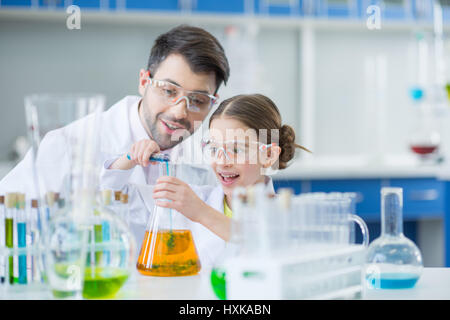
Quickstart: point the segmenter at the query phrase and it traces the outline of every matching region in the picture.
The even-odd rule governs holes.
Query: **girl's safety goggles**
[[[223,155],[227,161],[242,160],[242,163],[246,162],[249,160],[257,160],[258,154],[267,150],[267,149],[277,145],[276,143],[266,144],[256,141],[247,141],[231,140],[218,142],[210,139],[205,139],[207,140],[202,140],[202,148],[204,156],[209,160],[217,160],[223,153]]]

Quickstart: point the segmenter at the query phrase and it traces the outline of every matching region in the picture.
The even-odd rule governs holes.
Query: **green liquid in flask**
[[[217,268],[213,268],[211,274],[211,284],[214,292],[218,298],[222,300],[226,300],[226,274],[224,270]]]
[[[109,268],[95,267],[93,268],[86,268],[85,271],[84,286],[82,294],[83,298],[90,299],[104,299],[113,298],[126,281],[129,275],[127,271],[122,269],[116,268]]]

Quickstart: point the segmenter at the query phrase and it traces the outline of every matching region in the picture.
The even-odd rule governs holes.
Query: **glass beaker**
[[[89,241],[86,252],[86,265],[84,271],[84,279],[82,297],[88,299],[105,299],[114,298],[117,293],[127,280],[131,274],[134,263],[136,246],[135,239],[124,220],[119,216],[118,212],[114,212],[112,206],[107,207],[107,203],[103,202],[103,204],[96,206],[89,222]]]
[[[46,214],[52,208],[45,208],[46,198],[47,193],[59,193],[61,197],[68,201],[74,190],[74,184],[82,183],[95,185],[97,176],[95,172],[99,167],[97,154],[100,136],[98,133],[100,129],[100,113],[104,110],[105,98],[101,95],[59,94],[36,94],[25,97],[25,108],[28,134],[31,145],[32,166],[32,181],[30,190],[22,190],[30,197],[38,200],[41,223],[41,229],[45,229],[48,221]]]
[[[32,143],[33,176],[34,190],[26,190],[39,199],[41,235],[40,239],[44,254],[42,259],[46,272],[46,277],[55,298],[81,298],[83,284],[87,245],[89,233],[89,220],[94,213],[96,188],[98,184],[98,174],[100,166],[98,154],[100,137],[100,127],[101,113],[104,107],[104,97],[99,95],[44,95],[26,96],[25,103],[29,135]],[[50,192],[58,193],[67,201],[65,206],[59,210],[55,206],[51,215],[45,214],[51,209],[42,207],[45,202],[45,195]]]
[[[417,246],[409,239],[404,236],[403,231],[402,211],[403,203],[402,188],[381,188],[381,194],[382,198],[381,205],[382,232],[380,237],[374,240],[369,246],[366,257],[365,276],[367,287],[371,289],[393,289],[410,288],[414,287],[420,276],[423,268],[422,258],[421,253]]]
[[[191,231],[187,227],[188,223],[188,219],[176,211],[168,208],[165,208],[155,205],[153,212],[151,212],[137,262],[137,269],[141,274],[151,276],[184,276],[197,274],[201,270],[201,265],[200,261]],[[168,161],[164,161],[159,163],[160,176],[164,175],[176,176],[176,170],[177,166]]]

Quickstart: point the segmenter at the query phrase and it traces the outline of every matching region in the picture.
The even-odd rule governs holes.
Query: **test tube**
[[[26,223],[25,200],[25,194],[21,193],[17,193],[17,235],[18,241],[17,239],[18,248],[26,248]],[[27,284],[27,258],[26,254],[20,254],[18,257],[18,283],[23,284]]]
[[[95,243],[101,243],[103,240],[103,228],[102,223],[98,216],[98,213],[96,214],[94,211],[94,216],[97,215],[97,216],[98,217],[94,217],[95,221],[94,222],[94,241],[92,241],[92,245],[91,249],[94,249],[92,252],[95,252],[95,264],[97,265],[101,265],[103,256],[103,252],[96,252],[95,247]]]
[[[65,199],[63,198],[59,198],[57,202],[57,205],[59,209],[61,209],[65,207]]]
[[[292,189],[284,188],[279,190],[278,205],[279,209],[279,213],[276,217],[276,221],[274,221],[278,226],[275,236],[279,241],[278,247],[280,247],[285,250],[290,250],[289,245],[291,244],[289,234],[289,227],[288,220],[291,213],[292,205],[291,203],[292,199],[292,193],[293,195]]]
[[[102,224],[102,241],[105,242],[109,242],[111,237],[110,230],[110,225],[108,221],[103,219]],[[103,205],[108,208],[112,207],[111,206],[111,199],[112,191],[107,189],[106,190],[102,190],[102,195]],[[106,262],[108,265],[110,263],[111,255],[110,251],[106,250],[104,251]]]
[[[120,204],[121,191],[114,191],[114,205],[116,205]]]
[[[46,194],[46,198],[47,206],[45,210],[46,210],[46,217],[47,223],[48,223],[52,216],[54,212],[53,211],[55,203],[55,193],[51,191],[48,191]]]
[[[120,215],[124,220],[126,223],[128,227],[129,225],[129,211],[128,198],[128,194],[122,193],[120,198],[121,202]]]
[[[124,193],[121,193],[120,198],[121,202],[120,209],[120,216],[126,223],[129,228],[129,211],[128,198],[128,194]],[[121,266],[126,260],[126,250],[121,250],[120,252],[121,262]]]
[[[17,231],[18,229],[17,220],[17,216],[19,209],[18,193],[15,193],[15,200],[13,214],[13,230],[14,228],[13,237],[13,246],[15,249],[18,248],[18,235]],[[18,283],[19,281],[19,262],[18,264],[19,259],[17,258],[19,258],[17,254],[14,254],[13,257],[14,262],[13,275],[14,279],[14,283]]]
[[[349,207],[349,214],[357,215],[356,214],[356,207],[357,193],[353,192],[348,192],[343,194],[348,198],[350,202]],[[349,242],[350,244],[354,244],[356,240],[355,239],[355,223],[351,222],[350,224],[349,222]]]
[[[29,219],[31,239],[31,245],[37,246],[39,240],[40,232],[39,233],[40,227],[40,219],[39,208],[37,199],[32,199],[31,202],[30,215]],[[36,257],[36,253],[32,252],[30,264],[31,268],[31,274],[30,281],[40,280],[39,272],[39,268]]]
[[[5,238],[5,215],[4,196],[0,194],[0,248],[2,248],[6,247]],[[5,257],[4,255],[0,255],[0,282],[2,285],[5,281]]]
[[[14,217],[16,197],[16,193],[6,193],[5,200],[6,205],[5,216],[5,239],[6,247],[13,250],[14,244],[14,220],[13,222]],[[10,252],[8,255],[8,275],[4,275],[9,277],[9,283],[12,284],[14,283],[14,261],[13,256]]]
[[[243,187],[236,187],[233,192],[232,203],[233,212],[233,216],[231,222],[230,233],[230,242],[235,243],[242,243],[242,220],[243,214],[245,210],[247,200],[246,189]]]

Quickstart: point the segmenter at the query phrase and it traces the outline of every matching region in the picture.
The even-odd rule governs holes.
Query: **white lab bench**
[[[215,300],[217,299],[212,290],[210,282],[210,274],[209,270],[203,270],[198,275],[182,277],[150,277],[141,275],[136,271],[120,291],[116,294],[116,299],[126,300],[130,299],[135,300]],[[414,288],[410,289],[380,290],[366,290],[362,299],[371,300],[450,300],[450,268],[424,268],[422,275]],[[0,293],[0,299],[41,300],[53,299],[48,290],[30,292],[24,291],[20,293]]]

